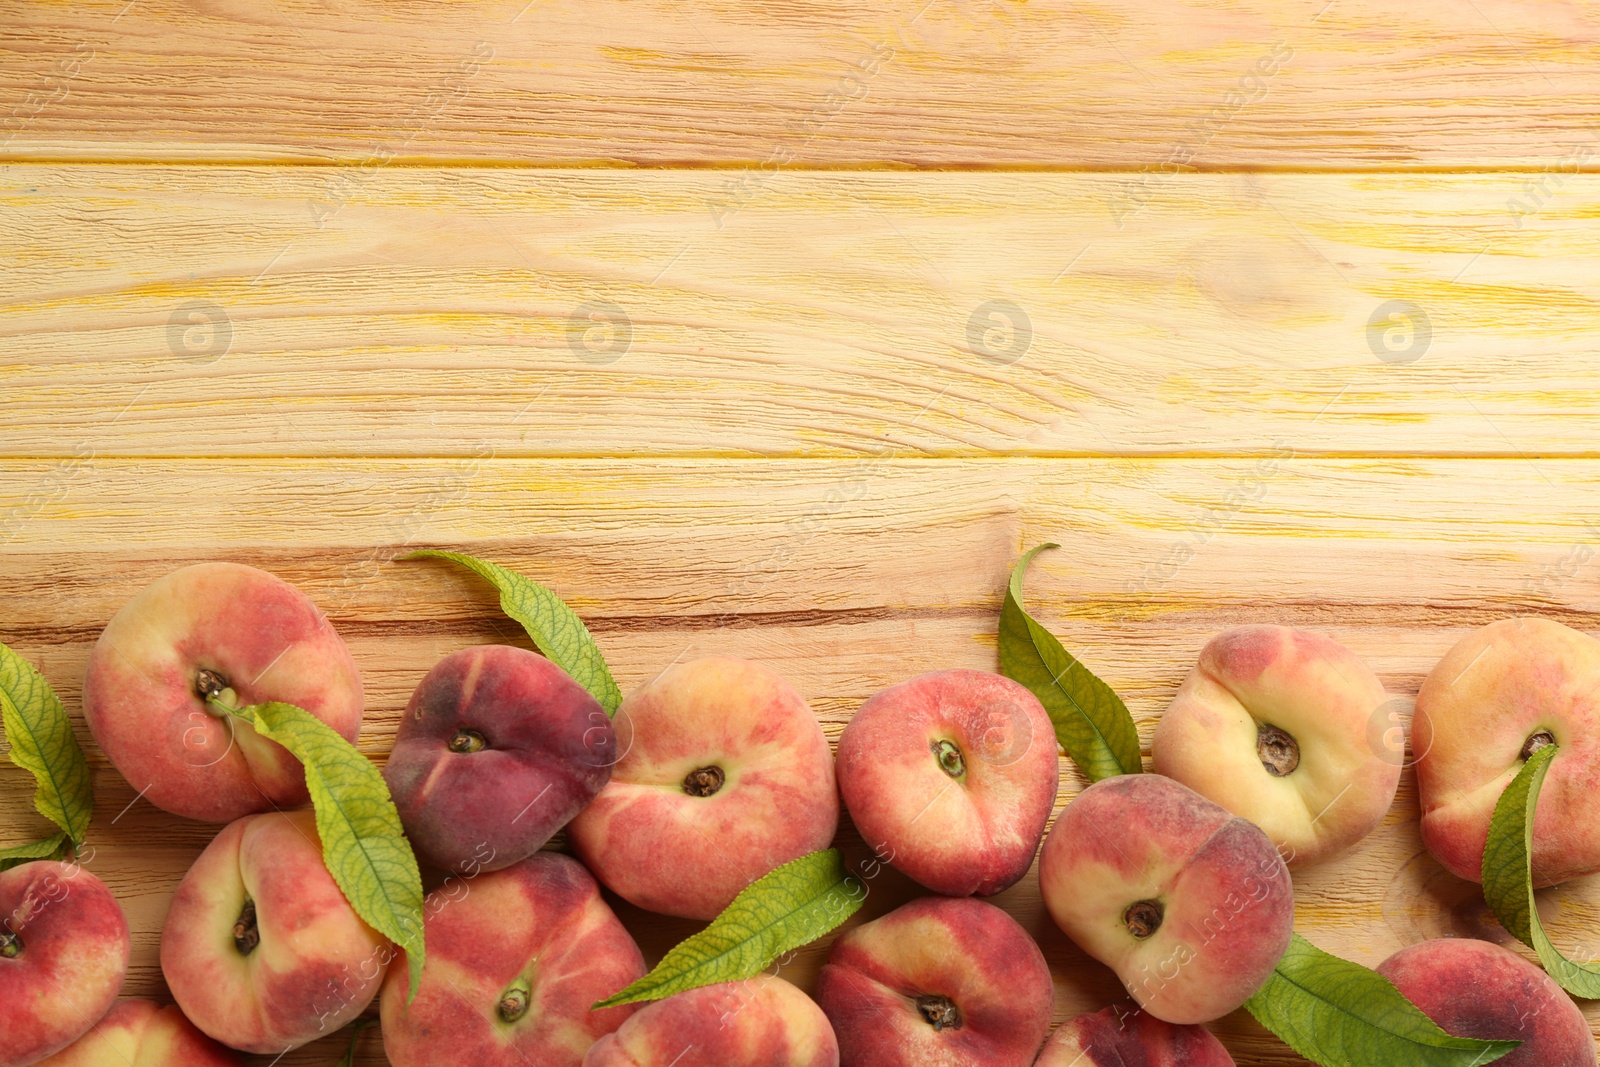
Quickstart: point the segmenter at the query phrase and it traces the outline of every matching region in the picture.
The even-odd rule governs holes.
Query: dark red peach
[[[502,869],[533,854],[597,795],[609,779],[618,754],[612,723],[597,701],[554,663],[531,651],[507,646],[478,646],[447,655],[426,674],[410,699],[384,773],[407,833],[422,860],[447,870],[473,872]]]

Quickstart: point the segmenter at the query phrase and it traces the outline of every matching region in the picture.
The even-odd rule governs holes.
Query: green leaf
[[[838,927],[861,907],[867,896],[862,881],[846,872],[840,851],[830,848],[801,857],[773,871],[745,888],[709,926],[671,949],[653,971],[619,992],[593,1006],[595,1010],[662,998],[694,988],[755,977],[786,951],[809,943]]]
[[[66,832],[58,832],[50,837],[28,844],[0,849],[0,872],[4,871],[28,862],[44,859],[59,859],[70,846]]]
[[[0,708],[12,763],[31,772],[38,784],[33,802],[38,812],[56,824],[77,845],[84,841],[92,814],[93,800],[92,780],[85,756],[72,731],[70,719],[55,692],[40,673],[8,647],[0,643]]]
[[[1495,807],[1482,864],[1483,894],[1493,912],[1508,931],[1535,950],[1547,972],[1568,992],[1583,999],[1600,998],[1600,962],[1573,962],[1562,955],[1547,938],[1535,906],[1531,866],[1532,839],[1537,798],[1548,770],[1560,747],[1552,743],[1534,752],[1500,797]]]
[[[354,1067],[356,1053],[361,1036],[369,1028],[377,1024],[379,1019],[367,1018],[357,1021],[353,1026],[350,1044],[346,1054],[336,1067]]]
[[[1449,1036],[1404,997],[1392,983],[1372,970],[1323,952],[1297,934],[1266,984],[1244,1005],[1258,1021],[1306,1059],[1326,1067],[1475,1067],[1497,1060],[1520,1046],[1520,1040],[1486,1041]]]
[[[405,950],[410,968],[410,995],[415,997],[425,958],[423,935],[423,892],[418,864],[380,770],[334,729],[304,710],[289,704],[274,702],[227,710],[247,719],[259,734],[283,746],[303,763],[326,865],[352,907],[363,920]]]
[[[551,590],[514,571],[463,553],[434,550],[419,550],[403,558],[438,558],[452,561],[473,571],[493,584],[499,592],[501,608],[512,619],[522,625],[540,652],[565,671],[598,701],[609,715],[614,715],[622,700],[622,695],[598,647],[578,616]]]
[[[1054,725],[1058,741],[1090,781],[1143,771],[1137,729],[1124,703],[1110,687],[1070,654],[1055,637],[1028,615],[1022,605],[1022,578],[1030,562],[1041,550],[1060,546],[1048,542],[1025,553],[1012,572],[998,630],[1000,673],[1026,686],[1042,702]]]

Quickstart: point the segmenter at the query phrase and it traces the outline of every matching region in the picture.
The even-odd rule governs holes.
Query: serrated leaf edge
[[[10,647],[0,643],[0,656],[10,660],[44,692],[47,710],[51,706],[59,710],[62,728],[69,745],[69,754],[81,768],[86,782],[87,808],[76,812],[54,769],[42,758],[43,748],[37,735],[5,688],[0,686],[0,734],[15,724],[26,734],[33,750],[40,753],[45,774],[28,766],[17,758],[18,747],[15,741],[8,738],[8,759],[16,766],[31,774],[36,784],[34,803],[36,811],[59,827],[75,845],[83,844],[92,816],[93,790],[91,773],[61,700],[43,674]],[[44,793],[53,793],[62,812],[63,818],[56,818],[38,798]],[[75,830],[73,824],[81,821],[81,832]]]
[[[1399,1041],[1419,1045],[1413,1038],[1349,1013],[1322,993],[1303,984],[1282,971],[1282,962],[1295,952],[1310,952],[1353,967],[1361,966],[1321,949],[1297,933],[1293,933],[1290,947],[1272,973],[1271,978],[1284,982],[1362,1025],[1369,1026]],[[1396,995],[1416,1013],[1417,1019],[1443,1039],[1428,1047],[1467,1052],[1497,1053],[1486,1058],[1473,1061],[1475,1065],[1487,1064],[1500,1058],[1522,1045],[1520,1040],[1485,1040],[1456,1037],[1445,1032],[1395,988]],[[1271,987],[1270,982],[1246,1001],[1244,1007],[1257,1021],[1300,1055],[1326,1067],[1367,1067],[1350,1061],[1341,1060],[1332,1066],[1326,1062],[1334,1057],[1323,1055],[1322,1049],[1309,1047],[1302,1041],[1293,1040],[1274,1027],[1269,1009],[1259,1001]],[[1297,1036],[1301,1032],[1310,1033],[1310,1028],[1296,1026]],[[1387,1062],[1370,1067],[1389,1067]]]
[[[843,875],[784,914],[791,915],[807,909],[856,877],[844,866],[842,854],[831,848],[794,859],[776,868],[741,891],[722,913],[702,930],[670,949],[652,971],[610,997],[596,1003],[591,1010],[600,1010],[627,1004],[660,999],[707,985],[739,980],[755,976],[746,974],[740,978],[722,978],[717,981],[685,986],[663,995],[648,995],[666,984],[671,978],[652,978],[672,960],[674,954],[686,945],[703,936],[750,894],[760,891],[764,883],[793,867],[829,853],[833,854]],[[752,936],[736,942],[735,946],[720,951],[692,964],[682,973],[691,973],[734,954],[736,948],[757,939]],[[850,902],[834,924],[813,937],[813,941],[835,930],[859,910],[864,902],[864,898]],[[755,931],[771,930],[775,924],[769,923]],[[789,949],[779,949],[780,955]]]
[[[392,915],[396,930],[415,930],[415,937],[391,938],[406,952],[410,977],[408,1003],[414,998],[420,985],[426,954],[424,935],[424,913],[420,902],[414,917],[397,903],[383,887],[388,883],[378,872],[378,865],[366,845],[367,837],[357,832],[353,820],[338,797],[332,811],[325,811],[325,806],[316,804],[313,791],[313,809],[317,818],[336,817],[343,822],[380,890],[383,902]],[[271,705],[291,709],[323,727],[328,737],[337,739],[370,766],[382,791],[383,801],[393,813],[395,826],[401,825],[397,810],[378,769],[349,742],[316,716],[295,705],[279,702],[234,708],[214,699],[213,703],[250,723],[261,736],[288,749],[304,766],[308,774],[317,773],[329,793],[335,792],[325,772],[309,763],[282,742],[282,735],[261,719],[260,710]],[[352,909],[361,914],[352,889],[328,861],[329,844],[321,832],[324,862]],[[420,871],[413,852],[411,870],[416,873],[417,898],[422,901]],[[410,853],[411,847],[401,831],[396,836]],[[369,917],[361,915],[362,919],[377,928]]]
[[[546,586],[510,568],[461,552],[436,549],[419,549],[401,558],[407,560],[429,558],[442,559],[468,569],[495,587],[503,613],[520,624],[538,649],[570,675],[572,671],[551,656],[548,639],[511,614],[506,602],[509,594],[502,586],[498,576],[507,575],[513,579],[527,583],[550,597],[569,615],[580,636],[580,642],[591,651],[598,675],[593,688],[573,676],[598,701],[609,717],[614,716],[622,701],[622,694],[599,647],[577,613],[560,597]]]
[[[1044,664],[1046,658],[1040,646],[1040,635],[1054,643],[1071,662],[1073,667],[1082,670],[1106,689],[1117,702],[1129,732],[1137,745],[1137,728],[1119,695],[1075,656],[1045,627],[1031,616],[1025,608],[1022,592],[1024,574],[1032,561],[1042,551],[1061,547],[1057,543],[1047,542],[1023,553],[1011,572],[1001,614],[1013,606],[1025,625],[1036,656]],[[1118,745],[1070,691],[1060,684],[1062,676],[1052,677],[1052,686],[1072,707],[1077,716],[1088,725],[1118,774],[1142,773],[1142,757],[1130,766],[1118,750]],[[1087,777],[1094,782],[1113,775],[1100,774],[1097,763],[1073,751],[1057,729],[1057,740]]]
[[[1548,771],[1560,748],[1552,743],[1534,752],[1497,799],[1480,872],[1487,904],[1508,931],[1535,950],[1545,970],[1566,992],[1584,999],[1600,998],[1600,961],[1574,961],[1564,956],[1548,938],[1537,910],[1532,881],[1532,840],[1538,799]],[[1502,866],[1494,861],[1505,848],[1496,841],[1520,841],[1520,864],[1516,879],[1517,913],[1500,906],[1509,903],[1497,894],[1490,900],[1491,872]],[[1517,827],[1507,827],[1507,822],[1516,816],[1514,798],[1520,794],[1524,799]]]

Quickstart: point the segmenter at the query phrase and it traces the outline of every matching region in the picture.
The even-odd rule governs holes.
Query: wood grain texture
[[[125,902],[135,931],[129,994],[165,995],[155,953],[171,890],[214,831],[155,811],[98,754],[81,721],[81,676],[98,630],[139,587],[182,563],[229,557],[276,571],[314,596],[349,641],[368,687],[362,750],[382,761],[412,687],[439,657],[468,643],[526,642],[479,581],[441,563],[399,561],[414,546],[466,548],[547,581],[586,618],[625,689],[679,656],[723,651],[768,661],[808,696],[831,740],[871,693],[924,669],[995,666],[994,633],[1006,571],[1023,547],[1052,539],[1026,583],[1032,609],[1128,700],[1145,741],[1205,638],[1238,622],[1275,621],[1327,631],[1370,661],[1402,703],[1453,640],[1490,619],[1532,611],[1600,631],[1600,333],[1600,133],[1600,0],[1102,0],[827,0],[379,3],[373,0],[0,0],[0,638],[38,665],[62,693],[89,750],[98,789],[89,863]],[[1504,940],[1477,893],[1422,851],[1411,772],[1388,819],[1352,858],[1296,875],[1298,928],[1320,946],[1371,965],[1404,944],[1449,932]],[[1057,1019],[1111,1003],[1121,988],[1053,927],[1031,876],[999,899],[1041,941],[1057,980]],[[1577,950],[1600,919],[1600,878],[1541,895],[1557,944]],[[1240,1012],[1214,1026],[1243,1067],[1303,1063]],[[35,833],[27,774],[0,760],[0,842]],[[618,906],[652,962],[696,927]],[[867,918],[916,893],[892,871],[871,882]],[[344,1053],[342,1034],[275,1061],[289,1067],[332,1064]],[[828,950],[824,938],[784,971],[808,987]],[[366,1035],[357,1064],[384,1063],[376,1034]],[[1066,763],[1058,807],[1085,784]],[[847,823],[840,845],[866,854]]]
[[[224,557],[273,569],[323,605],[350,644],[368,687],[362,749],[381,761],[412,687],[439,657],[465,644],[527,641],[500,615],[488,586],[442,562],[397,560],[423,544],[468,549],[550,583],[582,613],[626,690],[678,656],[729,652],[770,662],[810,699],[830,739],[872,692],[926,669],[994,666],[994,636],[1006,573],[1022,547],[1051,539],[1063,546],[1038,558],[1025,586],[1029,607],[1127,699],[1145,741],[1205,638],[1226,626],[1264,620],[1314,627],[1350,645],[1404,699],[1456,638],[1493,617],[1536,610],[1590,631],[1600,630],[1599,462],[1587,460],[1230,460],[765,461],[137,460],[92,457],[41,490],[37,464],[0,462],[0,521],[9,535],[0,551],[0,639],[30,658],[60,690],[90,751],[99,789],[90,863],[128,905],[136,936],[130,993],[162,995],[155,952],[169,892],[212,832],[144,805],[94,749],[81,721],[81,677],[99,628],[141,586],[182,563]],[[1324,948],[1372,965],[1403,944],[1444,933],[1494,934],[1480,898],[1422,852],[1411,772],[1387,821],[1350,859],[1296,875],[1298,929]],[[1118,995],[1115,979],[1054,930],[1030,877],[998,899],[1042,942],[1057,979],[1057,1018],[1104,1006]],[[1544,896],[1558,940],[1575,945],[1600,908],[1600,880],[1586,879]],[[1301,1063],[1240,1012],[1215,1027],[1245,1067]],[[0,840],[19,839],[41,827],[23,813],[31,787],[24,772],[0,763]],[[652,960],[695,927],[620,909]],[[889,873],[872,882],[866,915],[880,914],[914,892]],[[303,1067],[334,1062],[344,1039],[332,1037],[279,1061]],[[807,949],[785,973],[806,986],[826,954],[827,941]],[[1060,805],[1085,783],[1065,763]],[[376,1037],[367,1037],[361,1063],[381,1064]],[[847,826],[840,843],[861,855],[860,840]]]
[[[670,1],[387,3],[371,0],[95,0],[73,3],[0,3],[0,154],[14,158],[489,161],[521,164],[716,165],[747,169],[813,166],[1140,168],[1193,167],[1512,167],[1542,170],[1595,140],[1592,102],[1600,88],[1600,6],[1589,0],[1422,0],[1398,6],[1373,0],[1045,0],[1041,2],[713,0],[688,7]]]
[[[19,166],[0,172],[0,294],[0,452],[13,456],[716,456],[1545,455],[1600,455],[1600,395],[1593,389],[1600,301],[1600,175],[1573,176],[1532,203],[1525,176],[1190,175],[1165,181],[1118,226],[1109,209],[1122,180],[1110,175],[784,174],[719,228],[706,206],[721,180],[712,174],[407,169]]]

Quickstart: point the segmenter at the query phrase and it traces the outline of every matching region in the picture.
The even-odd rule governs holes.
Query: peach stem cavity
[[[452,738],[448,744],[449,750],[454,753],[468,754],[480,751],[487,747],[487,741],[483,734],[477,731],[468,729],[461,729]]]
[[[236,948],[241,956],[248,956],[260,945],[260,933],[257,919],[256,906],[253,900],[247,898],[233,927],[233,937]]]
[[[1520,758],[1525,761],[1529,759],[1540,750],[1556,743],[1553,734],[1546,730],[1541,730],[1529,736],[1525,741],[1520,753]]]
[[[964,774],[966,767],[963,753],[957,744],[947,739],[942,739],[931,744],[930,748],[941,769],[952,779],[958,779]]]
[[[722,789],[726,781],[726,774],[720,767],[713,765],[692,770],[685,778],[682,785],[683,791],[690,796],[699,797],[710,797]]]
[[[1142,941],[1153,935],[1161,927],[1164,917],[1164,906],[1157,900],[1141,900],[1130,905],[1124,912],[1123,920],[1132,937]]]
[[[1259,757],[1266,770],[1275,777],[1284,777],[1292,773],[1300,763],[1300,752],[1296,740],[1284,730],[1268,724],[1261,724],[1258,728],[1257,748]]]
[[[947,997],[940,995],[924,995],[917,998],[916,1007],[925,1021],[937,1031],[943,1031],[949,1029],[960,1029],[963,1024],[963,1018],[957,1005]]]
[[[505,990],[497,1004],[497,1015],[504,1023],[514,1023],[520,1020],[527,1012],[530,1000],[530,990],[524,985],[519,983]]]

